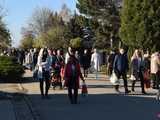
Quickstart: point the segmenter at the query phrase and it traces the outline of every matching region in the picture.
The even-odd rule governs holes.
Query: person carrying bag
[[[84,83],[84,79],[81,72],[80,67],[79,61],[76,59],[74,55],[75,55],[74,51],[72,51],[72,54],[71,54],[67,64],[66,64],[64,72],[65,85],[68,89],[68,96],[71,104],[77,104],[78,95],[79,83],[79,78],[81,78]],[[74,94],[73,95],[72,90],[74,90]]]

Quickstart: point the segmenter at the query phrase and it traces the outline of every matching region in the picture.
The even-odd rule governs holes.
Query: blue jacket
[[[116,55],[114,60],[113,67],[114,71],[117,72],[121,72],[122,73],[127,72],[128,68],[129,68],[128,63],[128,58],[126,54],[120,54]]]

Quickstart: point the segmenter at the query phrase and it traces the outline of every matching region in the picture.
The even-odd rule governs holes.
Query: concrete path
[[[53,90],[51,86],[49,92],[51,99],[42,99],[40,95],[39,86],[39,81],[33,81],[32,79],[23,81],[22,85],[16,84],[0,84],[0,113],[1,117],[0,120],[160,120],[160,102],[155,100],[155,95],[156,91],[150,89],[146,91],[150,94],[145,95],[141,95],[141,92],[138,83],[136,88],[136,92],[128,95],[124,95],[124,88],[122,87],[120,88],[121,94],[117,94],[114,90],[112,86],[107,77],[103,75],[99,75],[99,79],[96,80],[94,75],[90,74],[86,81],[88,88],[89,93],[87,97],[81,97],[81,92],[79,89],[79,104],[75,105],[70,105],[67,95],[67,90],[58,90],[60,89]],[[27,72],[24,77],[31,77],[32,73],[28,71]],[[124,81],[121,81],[122,86]],[[19,93],[21,94],[14,94]],[[129,84],[130,87],[130,81]]]
[[[120,87],[121,94],[117,94],[112,87],[112,86],[109,81],[106,80],[106,78],[99,80],[97,80],[93,79],[94,75],[90,75],[88,79],[86,81],[88,85],[88,87],[89,95],[85,98],[83,98],[80,94],[80,90],[79,93],[79,101],[80,103],[76,105],[71,105],[69,102],[67,95],[67,91],[65,90],[54,90],[51,88],[49,92],[50,94],[51,99],[41,99],[40,93],[39,90],[39,83],[36,81],[29,82],[29,81],[23,84],[23,87],[28,90],[27,91],[28,96],[33,106],[31,106],[35,109],[39,116],[40,120],[107,120],[105,119],[112,120],[160,120],[158,117],[160,113],[160,102],[156,101],[155,98],[155,91],[151,89],[146,92],[151,93],[147,95],[141,95],[140,89],[137,85],[136,92],[128,95],[126,95],[125,96],[123,86],[121,89]]]
[[[17,120],[16,117],[16,116],[13,103],[12,104],[13,93],[18,92],[18,86],[14,84],[0,83],[0,120]]]
[[[0,100],[0,120],[16,120],[16,118],[14,110],[13,111],[13,106],[10,100]]]

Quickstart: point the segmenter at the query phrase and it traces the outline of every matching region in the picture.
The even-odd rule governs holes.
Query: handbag
[[[119,85],[120,83],[120,82],[116,74],[114,73],[116,72],[112,72],[112,74],[110,78],[110,82],[114,85]]]
[[[150,75],[148,70],[146,71],[145,71],[143,75],[144,79],[144,84],[145,88],[150,88],[151,86]]]
[[[83,97],[87,96],[88,94],[87,86],[85,82],[82,83],[81,93]]]
[[[38,80],[38,65],[36,65],[34,70],[33,71],[33,78],[34,80]]]

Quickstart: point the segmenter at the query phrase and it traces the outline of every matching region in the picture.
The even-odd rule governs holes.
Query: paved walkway
[[[30,106],[28,101],[25,96],[26,91],[22,89],[21,85],[16,83],[0,83],[0,120],[33,120],[33,118],[34,114],[33,116],[31,109],[30,111]]]
[[[39,84],[38,82],[24,83],[23,86],[26,89],[28,89],[28,95],[31,102],[36,111],[39,115],[40,120],[90,120],[88,119],[95,120],[106,120],[104,119],[113,120],[156,120],[160,119],[156,116],[160,113],[160,102],[156,101],[155,98],[155,93],[152,89],[148,90],[149,95],[141,95],[141,92],[139,87],[137,85],[136,92],[128,95],[126,95],[125,96],[123,87],[119,90],[123,93],[121,94],[116,94],[112,87],[112,86],[109,81],[106,80],[103,75],[99,76],[100,80],[98,80],[94,79],[94,75],[89,75],[89,77],[86,81],[88,85],[88,87],[89,95],[85,98],[83,98],[80,94],[80,90],[79,93],[79,102],[81,102],[77,105],[72,105],[69,103],[66,90],[59,90],[58,87],[55,91],[51,88],[49,92],[50,94],[51,99],[47,100],[48,99],[41,99],[40,93],[39,90]]]
[[[16,120],[16,117],[13,104],[12,103],[13,93],[19,92],[18,91],[18,86],[17,86],[14,84],[6,84],[0,83],[0,119],[5,120]]]
[[[0,119],[3,120],[16,120],[15,112],[14,111],[13,106],[10,100],[0,100]]]
[[[86,98],[82,97],[79,89],[79,104],[75,105],[70,105],[67,95],[67,91],[58,89],[54,90],[51,87],[49,92],[51,99],[41,99],[39,88],[39,82],[37,81],[27,80],[22,83],[22,86],[13,84],[6,85],[0,84],[0,90],[7,93],[8,96],[7,99],[0,99],[0,115],[2,112],[1,119],[4,120],[83,120],[106,120],[104,119],[113,120],[160,120],[157,116],[160,114],[160,102],[155,100],[155,91],[150,88],[147,92],[151,94],[145,95],[141,95],[139,84],[136,88],[136,92],[125,96],[123,87],[120,88],[121,94],[117,94],[113,89],[110,83],[104,75],[100,75],[97,81],[92,73],[86,80],[88,87],[89,94]],[[15,98],[13,93],[16,92],[25,93],[23,94],[17,95]],[[28,71],[25,77],[31,77],[32,74]],[[14,98],[10,100],[10,94]],[[8,116],[4,115],[8,112]]]

